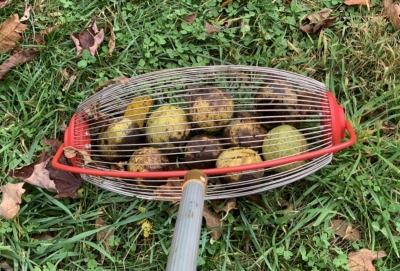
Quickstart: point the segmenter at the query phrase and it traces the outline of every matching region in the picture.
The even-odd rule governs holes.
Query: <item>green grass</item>
[[[211,242],[209,233],[203,225],[198,270],[346,270],[346,254],[362,248],[385,251],[388,256],[374,263],[378,271],[399,270],[400,239],[400,139],[399,135],[400,113],[400,82],[398,78],[400,58],[399,33],[382,17],[380,0],[369,12],[367,8],[340,6],[340,1],[283,1],[234,1],[225,9],[219,8],[221,1],[174,0],[170,1],[103,1],[55,1],[45,0],[41,8],[36,4],[21,46],[30,47],[29,36],[58,22],[62,23],[57,30],[48,36],[38,58],[9,72],[0,83],[0,183],[19,182],[8,175],[8,170],[32,163],[38,158],[43,148],[43,137],[62,139],[61,125],[68,122],[79,103],[91,95],[97,86],[108,79],[124,76],[129,77],[159,69],[219,64],[245,64],[279,68],[300,73],[322,81],[335,94],[357,132],[358,142],[353,146],[336,154],[332,163],[316,173],[296,183],[261,194],[265,206],[261,207],[246,198],[238,198],[239,209],[233,211],[226,217],[223,235],[219,240]],[[0,263],[6,262],[16,270],[141,270],[164,270],[166,263],[178,207],[166,202],[152,202],[120,196],[85,183],[77,199],[54,199],[51,193],[27,185],[18,217],[10,221],[0,220]],[[69,35],[80,31],[89,24],[92,12],[98,13],[98,27],[106,29],[106,38],[94,59],[86,56],[86,68],[77,67],[80,61]],[[333,15],[337,18],[334,26],[314,36],[308,36],[298,31],[299,22],[309,13],[326,7],[335,9]],[[346,219],[362,232],[361,242],[348,241],[334,235],[329,222],[336,218]],[[251,28],[242,27],[238,22],[214,36],[206,37],[203,28],[204,19],[220,27],[227,19],[242,18]],[[101,229],[95,228],[95,221],[100,215],[114,232],[109,242],[112,251],[108,253],[96,236]],[[16,12],[22,16],[23,4],[15,1],[0,10],[0,23]],[[108,56],[107,40],[110,34],[110,24],[114,27],[117,45],[112,57]],[[154,224],[149,238],[144,238],[138,222],[146,218]],[[182,17],[197,11],[198,17],[194,24],[177,27]],[[64,68],[77,77],[68,88],[63,90],[69,79],[62,74]],[[50,17],[52,12],[62,12],[62,17]],[[139,212],[138,207],[146,207],[146,213]],[[100,259],[100,253],[105,253],[104,263]],[[8,57],[0,54],[1,63]]]

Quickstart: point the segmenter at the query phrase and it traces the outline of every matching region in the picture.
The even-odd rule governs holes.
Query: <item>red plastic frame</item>
[[[253,170],[278,166],[298,161],[305,160],[321,156],[330,153],[335,153],[356,143],[356,135],[350,123],[345,121],[343,108],[338,105],[332,93],[328,92],[327,96],[330,109],[330,112],[326,112],[331,116],[332,136],[332,146],[322,149],[298,155],[257,163],[232,167],[207,169],[201,170],[206,174],[210,176],[242,171]],[[174,177],[184,177],[188,171],[187,170],[177,171],[149,172],[138,172],[116,171],[112,171],[81,168],[76,166],[76,162],[71,166],[60,164],[59,160],[63,152],[65,146],[72,146],[78,149],[84,149],[84,144],[77,145],[73,143],[74,138],[79,138],[81,143],[90,144],[90,138],[85,131],[89,132],[89,127],[82,115],[78,118],[74,115],[71,120],[70,125],[65,134],[65,145],[63,143],[56,153],[52,161],[53,167],[62,170],[80,174],[108,177],[127,178],[145,178],[162,179]],[[349,139],[344,142],[340,142],[345,136],[345,129],[349,134]],[[77,128],[75,124],[80,125]]]

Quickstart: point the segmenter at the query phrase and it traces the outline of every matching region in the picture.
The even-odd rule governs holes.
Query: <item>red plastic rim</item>
[[[74,114],[71,119],[69,125],[64,134],[64,145],[73,147],[79,150],[83,150],[87,151],[89,155],[91,154],[90,149],[86,149],[86,146],[91,144],[91,140],[89,130],[89,126],[87,122],[87,117],[86,113],[82,112],[78,114],[79,115]],[[74,157],[70,159],[71,162],[74,167],[77,167],[77,159],[83,159],[79,157]]]
[[[327,94],[328,102],[330,110],[331,121],[332,133],[332,140],[333,146],[340,145],[341,141],[345,136],[345,130],[346,128],[344,110],[337,102],[337,101],[331,92],[328,91]]]
[[[323,102],[329,104],[329,110],[327,109],[324,113],[331,120],[321,124],[326,125],[331,125],[332,130],[332,134],[328,133],[325,135],[332,140],[332,146],[326,148],[288,157],[251,164],[239,166],[223,168],[216,168],[201,170],[209,176],[225,174],[230,173],[274,167],[298,161],[310,159],[339,151],[352,145],[356,142],[356,136],[352,126],[349,122],[345,120],[344,112],[343,108],[339,105],[331,92],[327,92],[327,99]],[[106,177],[127,178],[153,178],[155,179],[175,177],[181,177],[186,176],[187,170],[177,171],[153,172],[134,172],[92,169],[77,167],[77,161],[72,159],[73,166],[64,165],[58,162],[63,152],[65,146],[71,146],[77,149],[87,151],[90,155],[90,148],[85,147],[91,143],[89,128],[87,121],[87,114],[83,112],[73,116],[70,122],[70,126],[66,129],[64,140],[66,145],[62,144],[52,160],[53,167],[62,170],[80,174]],[[345,136],[346,129],[349,135],[349,139],[344,142],[340,142]],[[81,157],[76,158],[80,161]]]

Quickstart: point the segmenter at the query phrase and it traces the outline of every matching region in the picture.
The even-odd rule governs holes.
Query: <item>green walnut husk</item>
[[[306,152],[308,149],[307,141],[302,133],[294,127],[290,125],[281,125],[270,130],[266,136],[263,145],[262,149],[264,160],[272,160],[281,158],[300,154]],[[307,161],[303,160],[288,164],[273,169],[277,172],[282,172],[290,170],[298,167],[304,165]]]
[[[131,120],[128,118],[123,118],[110,124],[98,137],[100,143],[98,147],[99,153],[104,161],[111,162],[116,162],[120,161],[127,160],[126,155],[132,152],[138,148],[138,144],[140,141],[140,133],[139,128],[136,122]]]
[[[211,88],[207,89],[202,89],[197,91],[193,91],[189,93],[188,103],[189,109],[189,118],[191,122],[194,122],[194,125],[202,129],[206,132],[212,133],[218,131],[223,127],[219,127],[227,124],[233,116],[234,110],[234,103],[229,93],[223,90],[216,88]]]
[[[167,149],[163,152],[172,152],[178,147],[186,144],[186,142],[182,143],[182,141],[186,141],[189,137],[191,128],[184,110],[177,106],[173,105],[163,105],[156,109],[149,117],[147,121],[147,126],[145,129],[146,137],[146,141],[151,144],[153,144],[152,147],[159,148],[170,148],[168,151]]]

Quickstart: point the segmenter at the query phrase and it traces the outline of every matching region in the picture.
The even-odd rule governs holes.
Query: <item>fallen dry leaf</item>
[[[16,53],[11,56],[0,65],[0,79],[2,79],[7,72],[16,67],[20,65],[30,61],[36,58],[38,51],[37,49],[33,48],[27,48],[29,49],[24,49]]]
[[[11,267],[10,266],[7,262],[4,262],[0,264],[0,269],[4,271],[13,271],[15,270]]]
[[[330,15],[332,11],[331,9],[324,9],[320,11],[315,13],[309,14],[305,19],[309,22],[308,23],[299,27],[300,30],[306,33],[310,34],[314,34],[325,28],[328,28],[333,25],[334,21],[335,21],[335,17],[330,16]]]
[[[13,170],[11,176],[14,178],[20,179],[27,183],[47,190],[51,192],[57,192],[54,181],[50,179],[49,173],[46,169],[47,164],[49,163],[52,157],[51,153],[45,152],[47,151],[42,151],[41,157],[35,162],[29,165]]]
[[[226,7],[227,6],[232,2],[234,1],[232,0],[225,0],[221,5],[222,7]]]
[[[361,239],[361,235],[360,230],[356,229],[353,228],[351,224],[343,222],[345,221],[341,219],[336,219],[331,221],[331,227],[335,232],[335,234],[347,240],[356,241],[360,241]]]
[[[364,5],[371,6],[371,4],[370,0],[347,0],[343,3],[346,5]]]
[[[396,30],[400,30],[400,5],[397,1],[393,0],[383,0],[384,12],[384,13],[389,19],[393,25],[393,26]]]
[[[199,13],[195,12],[193,14],[187,15],[182,18],[182,20],[186,22],[190,25],[194,22],[197,17],[197,14]]]
[[[114,235],[114,231],[107,229],[102,229],[104,230],[100,230],[97,234],[97,240],[101,242],[106,252],[110,253],[111,251],[110,244],[109,246],[109,241],[110,237]],[[108,226],[107,225],[104,220],[100,217],[97,217],[95,221],[95,228],[100,228],[106,226]],[[104,263],[105,255],[101,253],[100,254],[100,263],[101,265]]]
[[[16,184],[8,183],[7,184],[0,187],[0,189],[2,193],[2,201],[0,205],[0,216],[3,217],[8,220],[12,219],[18,212],[20,208],[21,201],[21,197],[22,195],[25,191],[26,190],[21,187],[26,183],[21,182]]]
[[[70,159],[74,157],[76,157],[77,154],[79,154],[83,157],[84,161],[85,166],[86,165],[94,163],[87,151],[81,150],[79,150],[73,147],[69,146],[65,147],[64,147],[63,151],[66,158]]]
[[[29,19],[30,15],[31,6],[29,4],[25,4],[25,8],[24,15],[20,18],[20,22],[25,21]]]
[[[113,27],[111,27],[110,30],[110,37],[108,45],[109,51],[108,55],[111,57],[115,49],[116,43],[116,39],[115,34],[113,30]]]
[[[349,267],[351,271],[374,271],[376,270],[372,262],[375,260],[382,258],[386,256],[386,253],[383,251],[374,252],[370,250],[366,249],[362,249],[358,252],[353,252],[349,253],[348,258],[347,267]]]
[[[34,38],[33,36],[34,41],[37,45],[41,45],[44,44],[44,38],[45,36],[50,34],[56,30],[56,29],[62,24],[58,22],[53,26],[49,27],[46,29],[44,29],[35,34]]]
[[[74,43],[77,49],[77,55],[79,56],[82,52],[85,49],[89,50],[90,54],[94,56],[97,49],[104,39],[104,29],[98,30],[96,23],[96,18],[97,18],[95,14],[93,14],[91,24],[86,28],[79,34],[73,34],[70,36]]]
[[[230,211],[234,209],[238,209],[236,198],[230,198],[227,202],[223,207],[223,208],[214,210],[218,213],[221,213],[219,212],[223,211],[225,212],[225,216],[220,220],[224,220],[228,215]]]
[[[156,194],[157,198],[157,200],[168,200],[175,204],[176,203],[180,201],[178,200],[171,200],[171,197],[176,197],[180,198],[182,194],[182,189],[183,181],[178,178],[169,178],[166,184],[160,186],[156,189],[154,193]]]
[[[29,165],[16,169],[10,171],[10,174],[13,178],[20,179],[29,184],[43,188],[51,192],[57,192],[55,198],[68,197],[75,198],[77,194],[77,190],[81,187],[82,180],[79,175],[68,172],[55,169],[51,164],[54,154],[62,144],[57,139],[44,139],[44,145],[52,147],[52,152],[42,151],[41,157],[35,162]],[[59,162],[62,164],[70,165],[64,155],[62,155]]]
[[[130,81],[129,78],[125,77],[126,76],[122,76],[120,77],[108,80],[103,83],[94,90],[94,92],[98,92],[108,86],[115,83],[119,83],[123,85],[123,86],[127,85]]]
[[[211,24],[206,21],[204,21],[204,25],[206,33],[212,35],[212,34],[216,34],[220,32],[222,30],[218,28]]]
[[[17,42],[21,41],[22,39],[22,35],[23,31],[27,29],[27,25],[20,23],[19,17],[17,13],[14,16],[4,21],[0,27],[0,53],[5,53],[9,51],[15,47]]]
[[[211,211],[205,206],[203,212],[203,217],[205,218],[206,222],[206,226],[207,230],[211,231],[211,236],[214,240],[218,240],[222,234],[222,227],[223,223],[219,215]]]
[[[48,233],[44,233],[42,234],[34,234],[33,233],[32,238],[40,240],[45,239],[51,239],[55,237],[53,236]]]
[[[0,0],[0,8],[4,7],[5,5],[10,3],[13,1],[11,0]]]

